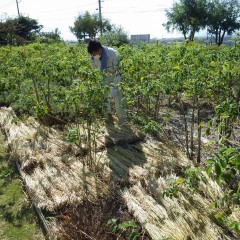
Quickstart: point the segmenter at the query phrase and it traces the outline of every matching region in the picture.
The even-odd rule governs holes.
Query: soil
[[[162,105],[160,112],[160,124],[163,123],[163,119],[168,118],[168,120],[163,132],[161,135],[169,141],[175,146],[180,149],[186,154],[186,133],[183,119],[183,115],[180,112],[179,107],[175,104],[171,105]],[[204,164],[204,161],[211,157],[213,153],[217,152],[221,146],[219,140],[219,136],[216,126],[211,126],[210,131],[206,134],[208,128],[208,124],[214,117],[214,110],[212,106],[208,104],[203,104],[201,110],[201,163]],[[238,120],[232,125],[232,132],[230,137],[225,143],[226,146],[231,147],[240,147],[240,119],[236,119]],[[198,132],[198,128],[196,120],[194,123],[194,143],[192,159],[194,163],[196,163],[198,142],[197,140]],[[186,104],[185,113],[188,124],[188,136],[190,140],[190,136],[191,128],[190,130],[192,111]]]

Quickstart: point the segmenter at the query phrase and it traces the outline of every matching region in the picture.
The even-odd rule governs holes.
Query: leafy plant
[[[166,181],[168,186],[168,187],[164,189],[163,193],[163,197],[170,197],[168,198],[178,197],[178,192],[179,194],[180,187],[184,181],[184,179],[182,178],[178,178],[168,177]]]
[[[228,226],[229,226],[230,230],[231,229],[238,234],[238,237],[240,237],[240,222],[238,221],[231,221]]]
[[[230,183],[235,177],[237,173],[239,176],[240,170],[240,149],[236,148],[231,148],[223,147],[219,150],[220,151],[213,154],[212,158],[208,159],[206,162],[207,168],[206,170],[208,175],[213,174],[215,178],[217,183],[220,184],[222,180],[228,183]],[[239,192],[239,186],[238,189],[236,192]]]
[[[147,124],[142,127],[141,128],[142,131],[147,134],[154,134],[158,133],[161,129],[161,128],[157,122],[153,120],[150,120]]]
[[[199,183],[201,180],[201,174],[202,170],[200,168],[196,168],[192,167],[185,170],[186,177],[184,179],[184,183],[187,187],[188,191],[193,194],[196,190],[197,186],[198,188]]]
[[[80,140],[80,131],[79,127],[76,127],[68,129],[66,138],[67,140],[68,141],[74,144],[78,144],[78,143]]]
[[[191,193],[189,194],[194,194],[202,178],[202,170],[199,168],[189,167],[191,168],[188,168],[184,171],[185,177],[177,177],[179,178],[168,177],[166,181],[167,183],[167,188],[165,188],[163,192],[163,196],[170,197],[168,198],[178,197],[178,195],[179,191],[186,187],[187,191]]]
[[[120,237],[123,237],[130,240],[135,240],[139,238],[140,236],[137,226],[134,220],[126,221],[125,221],[118,223],[118,220],[114,218],[113,218],[109,220],[108,219],[107,226],[113,234],[117,236],[117,239],[120,239]]]
[[[214,216],[213,216],[216,222],[222,226],[226,229],[230,229],[228,230],[231,231],[237,238],[237,240],[240,236],[240,222],[235,220],[230,220],[232,219],[228,218],[228,215],[223,213],[216,213],[218,214],[214,214]]]
[[[119,86],[124,97],[124,105],[129,119],[141,126],[142,130],[149,134],[165,129],[166,123],[159,125],[162,115],[161,106],[166,103],[170,107],[177,106],[180,112],[185,133],[185,148],[188,156],[191,160],[197,154],[197,163],[201,158],[201,130],[204,125],[202,118],[203,104],[207,102],[211,103],[211,107],[215,108],[215,122],[222,140],[234,135],[234,130],[233,126],[239,115],[239,110],[236,99],[231,101],[232,86],[238,85],[240,48],[235,47],[225,47],[217,48],[196,43],[176,43],[166,46],[155,43],[153,44],[142,44],[135,46],[124,45],[118,49],[121,60],[119,64],[122,81]],[[103,87],[101,74],[97,71],[90,68],[89,59],[86,49],[86,45],[70,46],[64,43],[48,44],[35,43],[27,46],[17,47],[1,47],[0,52],[0,105],[11,106],[20,114],[34,115],[48,124],[76,122],[90,126],[94,123],[103,120],[104,104],[104,95],[107,90]],[[193,138],[197,130],[197,141]]]
[[[216,123],[219,135],[219,139],[223,141],[224,141],[225,138],[229,138],[232,135],[233,131],[233,124],[236,119],[240,114],[239,112],[239,108],[236,103],[230,99],[226,99],[226,101],[224,101],[215,107],[215,118],[213,119],[213,123]]]

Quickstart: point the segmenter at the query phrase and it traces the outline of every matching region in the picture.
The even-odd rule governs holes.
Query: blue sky
[[[135,0],[104,0],[101,4],[103,17],[109,19],[111,23],[122,27],[129,35],[134,34],[150,34],[152,38],[173,37],[182,36],[181,33],[175,32],[171,34],[167,33],[162,24],[166,22],[165,10],[170,9],[174,1],[175,0],[147,0],[143,1]],[[65,40],[75,40],[75,36],[69,31],[69,26],[72,26],[77,16],[87,10],[91,13],[98,13],[98,0],[22,0],[17,0],[18,2],[20,13],[25,16],[38,20],[39,24],[45,25],[43,31],[51,31],[58,27],[62,37]],[[6,14],[11,17],[17,17],[17,9],[16,0],[0,0],[0,15],[2,18]]]

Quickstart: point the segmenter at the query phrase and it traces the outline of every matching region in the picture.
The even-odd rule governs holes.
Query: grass
[[[9,165],[7,158],[6,148],[4,146],[4,141],[2,136],[0,132],[0,240],[41,240],[45,238],[37,223],[36,216],[23,190],[21,182],[18,174],[15,168]]]

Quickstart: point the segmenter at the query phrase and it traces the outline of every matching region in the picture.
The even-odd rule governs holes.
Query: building
[[[131,35],[131,36],[130,38],[133,43],[144,42],[149,43],[150,41],[150,34],[140,34],[138,35]]]

